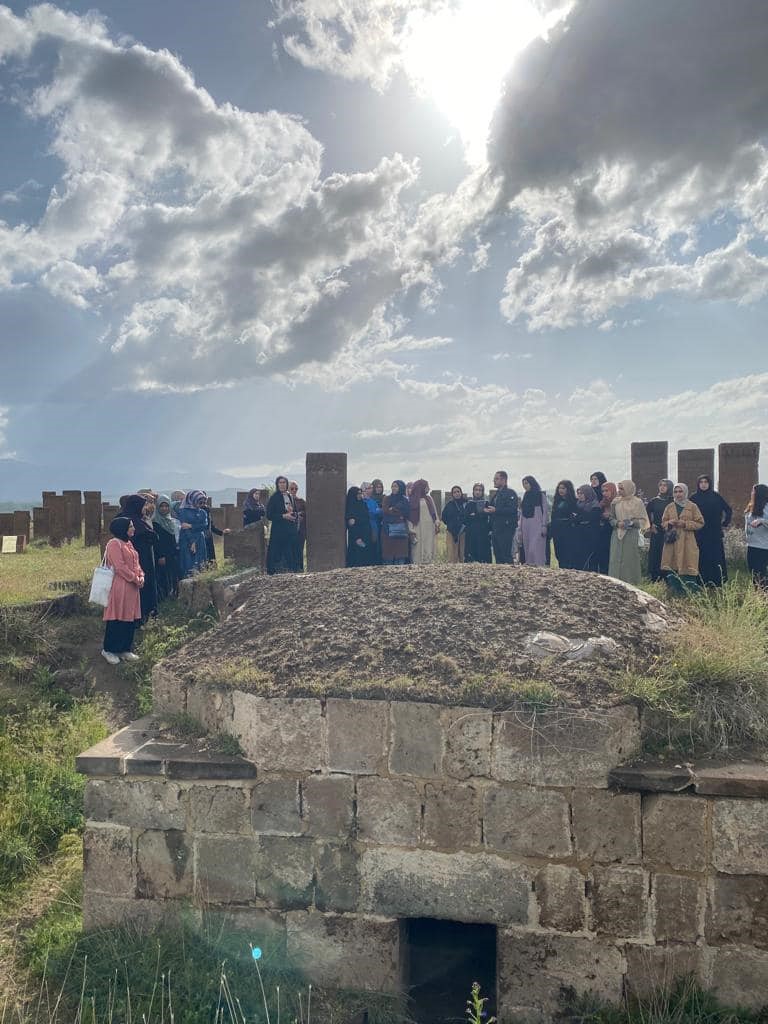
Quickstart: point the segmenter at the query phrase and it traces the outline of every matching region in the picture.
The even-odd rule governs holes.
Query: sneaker
[[[132,652],[124,652],[119,656],[121,660],[126,661],[134,662],[140,660],[138,655]]]
[[[101,652],[102,657],[111,665],[119,665],[120,659],[116,654],[109,652],[103,649]]]

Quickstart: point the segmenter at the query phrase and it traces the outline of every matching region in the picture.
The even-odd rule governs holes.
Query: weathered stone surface
[[[713,865],[719,871],[735,874],[768,874],[768,801],[729,799],[719,799],[714,802],[713,819]]]
[[[443,770],[446,775],[461,779],[490,776],[490,765],[492,726],[493,717],[491,712],[469,707],[443,709],[443,727],[445,735],[445,749],[443,763]]]
[[[609,783],[625,790],[652,792],[680,792],[692,786],[694,781],[693,771],[683,766],[641,763],[633,765],[622,765],[615,768],[609,773]]]
[[[389,705],[384,701],[341,699],[329,699],[326,704],[326,713],[328,733],[329,767],[332,772],[347,772],[358,775],[377,774],[383,769],[386,763],[389,722]]]
[[[422,796],[415,783],[404,779],[392,779],[372,777],[357,780],[357,816],[358,838],[362,841],[380,843],[388,845],[416,846],[420,839]]]
[[[83,842],[84,860],[84,887],[91,893],[133,896],[135,887],[132,840],[130,828],[117,826],[89,827],[85,830]]]
[[[153,709],[159,714],[172,714],[181,712],[186,710],[187,685],[185,681],[165,667],[162,662],[154,666],[152,674]]]
[[[186,696],[186,707],[187,713],[200,722],[209,732],[216,733],[224,732],[233,733],[233,698],[232,691],[225,687],[219,687],[209,686],[198,683],[189,684]]]
[[[390,706],[392,737],[389,759],[389,765],[391,773],[426,778],[436,777],[442,773],[443,733],[441,719],[441,707],[435,704],[408,702],[392,702]]]
[[[661,946],[627,945],[624,949],[627,963],[626,984],[627,992],[641,998],[658,997],[671,991],[677,979],[692,976],[698,980],[700,984],[705,984],[705,968],[702,949],[690,946]]]
[[[356,849],[350,844],[322,844],[315,854],[316,875],[315,896],[315,905],[319,910],[340,912],[357,910],[360,893],[359,858]]]
[[[592,898],[592,924],[595,932],[616,937],[636,938],[646,936],[648,929],[647,918],[648,906],[648,885],[646,875],[642,869],[633,867],[595,868],[593,875]]]
[[[347,479],[347,453],[306,453],[306,510],[307,568],[311,573],[345,567],[346,562],[346,536],[344,514]]]
[[[678,870],[701,871],[705,869],[707,860],[708,807],[706,801],[689,795],[655,795],[643,797],[643,859],[646,864],[665,865]]]
[[[715,452],[713,448],[701,448],[699,449],[679,449],[677,453],[677,475],[674,480],[687,484],[691,493],[695,491],[698,477],[702,475],[707,475],[714,481],[714,472]]]
[[[535,878],[535,887],[536,897],[539,908],[539,922],[542,927],[567,932],[581,931],[585,925],[585,878],[576,868],[559,865],[547,865],[538,872]]]
[[[479,846],[481,842],[481,817],[482,795],[476,786],[449,782],[447,783],[429,783],[425,786],[423,837],[426,844],[449,850]]]
[[[309,906],[312,901],[313,887],[315,844],[310,838],[291,838],[272,836],[262,836],[258,838],[255,857],[256,889],[258,895],[267,901],[270,906],[281,909],[295,909]]]
[[[531,891],[531,869],[492,855],[459,853],[451,854],[423,850],[413,851],[372,849],[362,852],[360,866],[362,883],[361,908],[366,912],[388,916],[411,917],[429,917],[469,922],[526,923],[528,919],[529,896]]]
[[[176,901],[170,900],[159,901],[112,896],[94,892],[86,889],[83,894],[83,927],[86,932],[92,930],[132,924],[136,929],[146,930],[161,925],[173,925],[182,921],[196,925],[200,925],[200,913],[185,900]]]
[[[230,935],[234,932],[241,933],[245,942],[258,940],[259,945],[267,955],[274,953],[284,956],[286,951],[286,930],[285,915],[278,911],[273,911],[258,907],[242,906],[221,908],[207,907],[205,911],[205,924],[208,931],[213,934]]]
[[[262,523],[258,523],[247,529],[237,529],[223,537],[224,556],[232,561],[239,568],[255,567],[262,571],[266,571],[266,544],[264,527]]]
[[[722,875],[714,879],[705,935],[709,944],[718,946],[730,944],[751,945],[761,949],[768,949],[768,876],[728,876]]]
[[[703,892],[700,882],[696,879],[683,876],[666,874],[656,874],[651,878],[655,905],[654,920],[654,932],[657,942],[670,941],[695,943],[699,938],[702,931],[702,912]]]
[[[663,441],[655,442],[632,442],[630,450],[631,454],[631,478],[639,489],[645,494],[647,500],[657,493],[657,484],[660,479],[667,478],[669,474],[668,463],[668,442]]]
[[[639,716],[636,707],[620,706],[600,713],[574,710],[560,710],[530,715],[512,711],[495,715],[491,767],[492,777],[505,781],[514,781],[542,785],[592,787],[607,788],[610,769],[636,754],[640,746]]]
[[[172,829],[163,831],[149,830],[140,833],[137,840],[137,851],[136,894],[140,899],[163,899],[184,897],[192,893],[194,880],[193,875],[192,850],[186,833]]]
[[[233,732],[239,739],[245,755],[260,768],[277,771],[315,771],[324,769],[327,765],[326,725],[320,701],[309,699],[265,698],[234,690],[233,697]]]
[[[188,792],[188,828],[194,832],[235,833],[250,833],[250,803],[251,795],[250,791],[238,786],[193,786]]]
[[[253,900],[255,893],[256,842],[252,839],[238,836],[200,835],[195,841],[196,857],[195,891],[203,901],[214,903],[241,903]]]
[[[578,858],[602,862],[612,862],[639,863],[641,856],[641,799],[639,794],[617,794],[608,790],[575,790],[572,800],[573,826]]]
[[[746,497],[750,494],[752,486],[759,481],[759,468],[760,442],[744,442],[740,443],[721,443],[718,447],[718,490],[734,510],[733,525],[741,528],[744,522],[743,509]]]
[[[146,716],[116,732],[104,740],[85,751],[76,758],[76,768],[79,773],[90,775],[115,775],[124,773],[124,758],[150,739],[149,725],[152,720],[151,716]]]
[[[720,796],[759,799],[764,800],[768,799],[768,765],[754,762],[746,762],[719,766],[697,767],[695,773],[695,784],[696,792],[702,795]]]
[[[351,834],[354,820],[354,781],[349,775],[313,775],[301,782],[302,796],[302,813],[308,834],[315,836],[342,838]]]
[[[744,949],[722,949],[717,952],[712,968],[711,987],[714,994],[727,1006],[738,1006],[753,1010],[760,1010],[765,1006],[768,989],[768,954]]]
[[[318,984],[379,992],[398,992],[400,985],[400,927],[398,921],[322,914],[315,912],[294,912],[287,914],[287,932],[288,954]]]
[[[299,782],[296,778],[260,775],[252,792],[252,828],[257,833],[283,835],[300,835],[305,827],[300,816]]]
[[[615,946],[598,940],[562,935],[545,935],[516,930],[499,931],[497,943],[499,1008],[497,1015],[500,1021],[550,1021],[563,1006],[563,1000],[571,994],[582,995],[591,993],[607,1001],[618,1003],[622,999],[624,964],[622,954]]]
[[[492,850],[524,856],[561,858],[571,855],[570,825],[568,801],[562,793],[529,787],[521,788],[499,785],[486,789],[483,814],[485,844]]]
[[[184,829],[185,811],[182,788],[176,783],[151,780],[141,781],[129,781],[125,779],[106,780],[92,779],[86,787],[84,805],[86,820],[111,822],[143,828],[163,829],[170,828]]]

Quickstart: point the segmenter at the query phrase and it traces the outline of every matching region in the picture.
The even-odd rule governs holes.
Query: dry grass
[[[0,555],[0,605],[16,605],[57,596],[61,591],[49,587],[51,583],[69,581],[83,583],[89,581],[94,568],[100,563],[99,547],[85,547],[82,538],[59,548],[53,548],[46,544],[33,542],[23,554]]]

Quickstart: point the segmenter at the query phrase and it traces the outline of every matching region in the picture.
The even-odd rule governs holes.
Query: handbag
[[[105,608],[108,604],[111,590],[114,578],[114,570],[106,565],[106,554],[105,554],[100,565],[94,571],[92,579],[89,597],[89,602]]]
[[[385,523],[385,527],[388,537],[393,538],[408,538],[408,525],[404,522],[393,522],[391,523]]]
[[[670,529],[666,531],[664,541],[665,544],[672,544],[676,543],[678,536],[676,529]]]

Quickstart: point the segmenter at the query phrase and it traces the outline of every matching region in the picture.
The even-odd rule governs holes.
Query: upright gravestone
[[[235,566],[240,569],[251,568],[259,568],[263,573],[266,569],[266,546],[264,525],[262,521],[244,529],[240,528],[224,536],[224,556],[234,562]]]
[[[36,541],[48,540],[50,532],[50,516],[49,509],[45,507],[33,507],[33,536]]]
[[[238,510],[234,504],[230,503],[222,503],[221,507],[222,513],[223,528],[233,530],[242,528],[242,512]]]
[[[346,544],[344,515],[347,479],[347,453],[306,453],[307,550],[307,571],[322,571],[344,567],[346,563]]]
[[[0,513],[0,536],[7,536],[17,533],[14,529],[14,512],[8,513]]]
[[[101,533],[102,521],[102,495],[100,491],[83,491],[84,503],[84,542],[86,547],[98,545]]]
[[[676,482],[681,482],[687,485],[691,494],[695,491],[698,478],[703,475],[708,475],[714,484],[714,471],[715,453],[713,448],[705,448],[701,449],[679,449],[677,455],[677,473]]]
[[[647,500],[656,495],[659,480],[668,477],[668,442],[632,442],[631,447],[631,478],[638,490],[642,492]]]
[[[433,489],[430,493],[436,508],[438,517],[441,515],[443,506],[443,495],[441,491]],[[449,495],[451,492],[445,492]]]
[[[236,504],[237,508],[242,509],[244,503],[248,495],[249,491],[237,490],[236,495]]]
[[[27,544],[31,537],[31,516],[29,511],[22,510],[13,512],[13,528],[12,532],[18,535],[23,535]]]
[[[50,543],[52,547],[61,547],[68,536],[68,512],[66,499],[62,496],[53,494],[48,496]]]
[[[65,500],[67,509],[67,539],[80,539],[82,532],[82,492],[79,490],[63,490],[62,494]]]
[[[718,490],[734,510],[733,523],[737,526],[743,526],[744,519],[743,511],[749,500],[753,485],[758,482],[760,442],[750,442],[748,443],[720,443],[718,450]]]
[[[222,530],[226,527],[225,518],[225,512],[223,508],[219,507],[210,507],[210,515],[212,524],[217,528]]]

